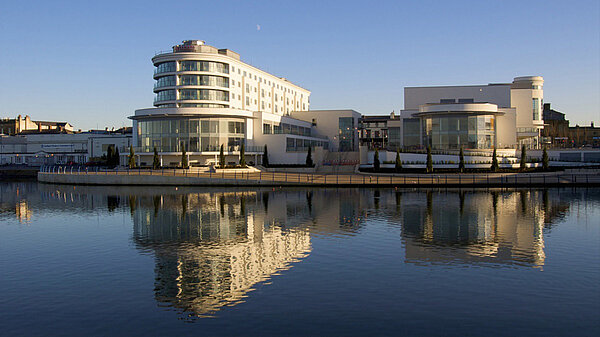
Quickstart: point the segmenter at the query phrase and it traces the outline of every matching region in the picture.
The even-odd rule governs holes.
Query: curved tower
[[[142,166],[151,166],[154,148],[160,153],[162,166],[176,166],[180,161],[181,152],[185,149],[190,157],[190,164],[205,165],[216,162],[220,147],[224,147],[227,164],[239,160],[239,152],[243,143],[250,162],[259,160],[264,144],[255,144],[255,135],[262,135],[262,117],[280,120],[294,111],[308,110],[310,92],[282,78],[270,74],[241,61],[239,54],[227,49],[217,49],[200,40],[185,40],[182,44],[174,46],[172,51],[158,53],[152,59],[154,70],[154,107],[136,110],[133,117],[134,139]]]

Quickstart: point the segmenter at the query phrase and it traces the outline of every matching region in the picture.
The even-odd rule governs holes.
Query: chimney
[[[543,106],[543,110],[546,111],[550,110],[551,108],[551,104],[549,103],[544,103]]]
[[[592,120],[591,124],[591,128],[594,128],[594,123]]]

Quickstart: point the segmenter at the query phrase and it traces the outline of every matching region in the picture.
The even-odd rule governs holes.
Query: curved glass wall
[[[180,61],[180,71],[196,71],[217,72],[229,74],[229,65],[224,63],[208,61]]]
[[[221,144],[225,146],[226,151],[238,151],[240,146],[245,140],[245,120],[233,118],[192,118],[188,119],[181,119],[138,121],[138,146],[142,148],[142,152],[152,152],[155,147],[160,152],[181,152],[183,143],[187,151],[192,152],[208,151],[219,152]]]
[[[175,86],[176,84],[176,76],[166,76],[158,78],[154,86],[155,90],[157,88],[164,87]]]
[[[176,91],[174,90],[165,90],[157,92],[154,102],[167,101],[176,100]]]
[[[169,61],[171,62],[166,62],[156,65],[156,68],[154,73],[157,74],[169,72],[175,72],[176,70],[176,62],[174,61]]]
[[[208,75],[181,75],[180,78],[180,85],[192,85],[211,86],[215,86],[229,88],[229,79],[225,77]]]
[[[229,92],[225,91],[208,89],[180,89],[179,94],[180,100],[204,100],[225,101],[229,101]]]
[[[180,106],[181,107],[203,108],[227,108],[230,106],[228,105],[223,104],[203,103],[181,103]]]
[[[427,139],[432,148],[440,150],[449,149],[458,149],[461,147],[471,149],[488,149],[495,146],[495,118],[491,115],[482,115],[478,116],[458,116],[436,117],[425,117],[425,128]]]

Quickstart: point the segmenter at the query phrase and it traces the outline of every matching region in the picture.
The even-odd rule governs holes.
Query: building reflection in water
[[[595,200],[599,197],[588,189],[570,190],[494,190],[490,191],[361,189],[258,189],[254,190],[185,188],[64,186],[29,184],[2,184],[0,188],[0,218],[23,216],[48,212],[71,214],[122,213],[133,220],[133,241],[137,249],[155,256],[155,298],[160,305],[170,307],[190,317],[212,315],[222,308],[243,301],[254,287],[309,256],[313,248],[313,242],[321,236],[342,238],[361,234],[363,229],[372,226],[398,232],[404,252],[404,262],[419,265],[440,264],[461,264],[499,267],[516,265],[541,268],[545,262],[544,235],[574,208],[578,211],[578,200]],[[372,242],[372,249],[378,249],[380,242]]]
[[[350,197],[328,202],[332,192],[324,190],[310,191],[241,191],[129,197],[129,203],[134,225],[133,237],[138,249],[151,251],[156,257],[155,297],[161,305],[172,306],[190,315],[199,316],[211,315],[223,306],[234,305],[244,299],[257,283],[262,282],[306,257],[311,251],[311,233],[333,232],[352,233],[361,227],[355,203],[348,205],[348,200],[360,200]],[[348,190],[349,195],[357,194],[356,190]]]
[[[522,190],[515,192],[492,191],[488,192],[472,192],[460,191],[456,192],[396,193],[396,201],[398,205],[398,221],[401,225],[404,244],[406,261],[412,263],[474,263],[513,264],[536,266],[543,266],[545,260],[543,231],[565,214],[569,207],[569,203],[549,202],[548,190]]]

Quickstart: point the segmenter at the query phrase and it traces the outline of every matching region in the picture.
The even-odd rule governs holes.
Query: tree
[[[526,165],[527,161],[526,156],[526,150],[525,145],[523,145],[521,151],[520,169],[522,171],[526,169]]]
[[[459,153],[459,165],[458,167],[460,172],[462,173],[464,171],[465,167],[464,156],[463,148],[461,145]]]
[[[242,142],[240,150],[240,156],[239,163],[241,167],[246,167],[245,154],[245,144]]]
[[[400,151],[401,150],[397,149],[396,154],[395,168],[396,172],[400,172],[402,169],[402,162],[400,156]]]
[[[379,153],[378,149],[375,149],[373,164],[374,171],[379,171],[380,167]]]
[[[154,151],[153,160],[153,169],[158,169],[160,166],[160,160],[157,149],[155,146],[153,150]]]
[[[267,145],[265,143],[264,148],[264,150],[262,158],[262,166],[265,167],[265,168],[269,166],[269,162],[268,153]]]
[[[311,147],[309,145],[306,160],[306,165],[307,167],[311,167],[313,166],[312,153]]]
[[[136,167],[136,163],[134,150],[132,145],[130,145],[130,152],[128,160],[128,165],[130,169],[132,169]]]
[[[225,166],[225,159],[224,150],[224,146],[222,143],[220,147],[219,160],[219,166],[220,168],[224,168]]]
[[[115,153],[113,158],[113,162],[112,165],[115,166],[116,166],[120,164],[120,156],[119,151],[117,146],[115,149]]]
[[[112,144],[108,146],[106,156],[106,165],[109,166],[113,165],[114,157],[114,147]]]
[[[432,159],[431,148],[429,145],[427,148],[426,171],[429,173],[433,172],[433,164]]]
[[[545,146],[543,147],[542,162],[542,167],[544,171],[548,170],[549,168],[549,160],[547,150]]]
[[[496,148],[494,146],[492,157],[491,171],[494,172],[496,172],[499,168],[499,164],[498,164]]]
[[[186,147],[184,142],[182,142],[182,150],[181,165],[183,169],[187,169],[189,166],[188,159],[186,151]]]

